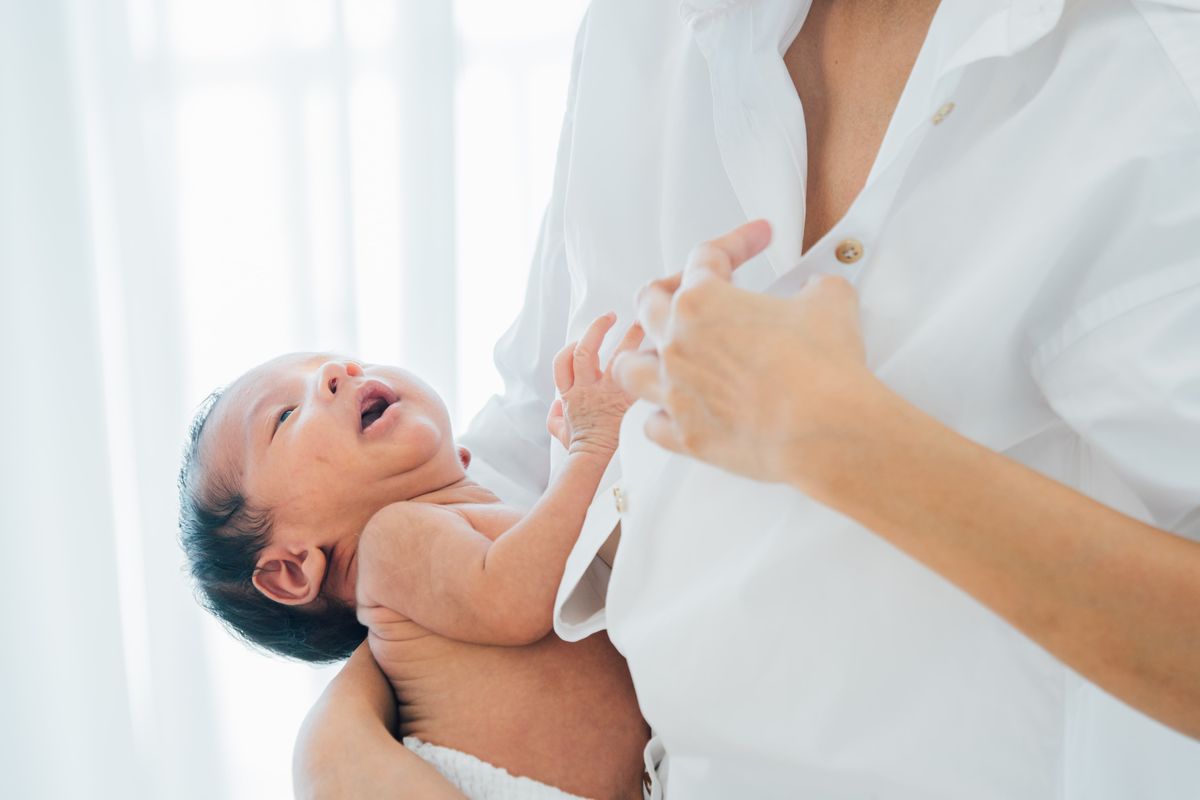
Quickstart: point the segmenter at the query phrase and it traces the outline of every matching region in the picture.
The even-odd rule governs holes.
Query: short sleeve
[[[1195,258],[1173,270],[1157,273],[1152,281],[1136,281],[1079,311],[1033,358],[1033,374],[1050,406],[1113,470],[1141,499],[1156,526],[1200,540],[1200,235],[1198,231]]]

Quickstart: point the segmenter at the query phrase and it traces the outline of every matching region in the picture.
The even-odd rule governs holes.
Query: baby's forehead
[[[211,411],[211,416],[205,427],[205,448],[211,448],[218,461],[232,466],[241,460],[252,441],[256,409],[280,386],[300,378],[334,356],[327,353],[289,353],[258,365],[243,374],[225,389]]]
[[[253,394],[255,389],[267,388],[283,380],[295,377],[300,374],[305,374],[328,360],[338,358],[335,354],[314,352],[296,352],[282,355],[260,364],[243,374],[230,385],[229,390],[241,394]]]

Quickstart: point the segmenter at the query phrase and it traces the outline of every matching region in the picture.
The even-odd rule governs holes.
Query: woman
[[[638,307],[658,350],[622,366],[627,385],[647,400],[622,432],[621,479],[595,505],[562,582],[556,629],[570,639],[604,628],[628,660],[645,716],[659,735],[647,756],[666,751],[667,788],[678,797],[1190,797],[1200,779],[1197,625],[1197,498],[1200,362],[1191,350],[1200,303],[1200,51],[1200,18],[1193,3],[1013,0],[1007,3],[736,2],[593,4],[581,38],[556,187],[524,313],[497,350],[507,389],[475,422],[473,450],[532,494],[544,481],[544,444],[530,433],[552,399],[546,362],[595,307],[614,307],[654,276]],[[592,556],[619,517],[624,537],[610,577]],[[774,232],[753,224],[686,257],[689,247],[750,217],[770,217]],[[661,276],[689,261],[682,282]]]

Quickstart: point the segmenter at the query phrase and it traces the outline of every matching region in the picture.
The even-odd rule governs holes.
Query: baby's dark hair
[[[180,503],[179,532],[200,604],[219,618],[232,633],[249,643],[283,656],[321,664],[346,658],[365,639],[368,630],[357,621],[354,607],[325,596],[301,607],[279,604],[258,591],[252,582],[260,552],[270,543],[271,517],[269,511],[252,508],[240,490],[202,462],[200,444],[207,420],[222,395],[217,389],[202,404],[191,424],[179,478]]]

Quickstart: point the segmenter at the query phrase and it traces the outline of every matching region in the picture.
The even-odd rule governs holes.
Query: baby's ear
[[[468,469],[471,461],[471,453],[465,446],[459,445],[457,448],[460,461],[464,469]]]
[[[259,592],[274,601],[286,605],[301,605],[314,601],[319,594],[326,570],[325,554],[319,548],[308,548],[294,551],[277,545],[271,545],[261,553],[252,581]]]

